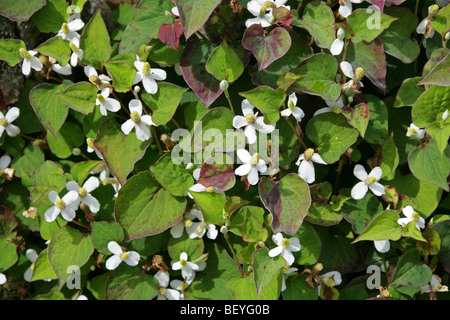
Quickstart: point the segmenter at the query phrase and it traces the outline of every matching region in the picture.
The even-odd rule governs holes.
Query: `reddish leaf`
[[[383,10],[385,4],[385,0],[368,0],[368,2],[375,6],[377,6],[382,14]]]
[[[227,163],[232,163],[230,157],[226,155],[222,155],[224,160],[229,158],[230,162],[224,161],[220,164],[213,162],[211,164],[207,161],[202,165],[198,182],[199,183],[206,187],[214,187],[220,190],[225,191],[229,190],[235,185],[236,177],[234,171],[233,165]],[[214,157],[210,159],[216,159]]]
[[[180,38],[183,33],[183,28],[180,23],[180,20],[176,20],[174,23],[170,24],[162,24],[160,27],[158,35],[159,40],[164,43],[168,45],[173,49],[178,51],[179,46]]]
[[[277,22],[281,23],[286,26],[290,26],[293,20],[293,15],[291,12],[291,11],[284,7],[280,7],[273,9],[272,13],[275,20],[275,22]]]
[[[265,34],[265,30],[260,24],[254,24],[247,28],[243,36],[242,43],[243,47],[248,50],[251,51],[257,60],[258,64],[258,71],[262,70],[266,68],[274,61],[284,56],[291,46],[291,38],[287,30],[281,27],[274,28],[268,35]]]

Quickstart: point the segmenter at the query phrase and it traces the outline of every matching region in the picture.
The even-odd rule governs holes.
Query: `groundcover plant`
[[[450,260],[449,136],[450,82],[450,1],[390,0],[301,1],[297,0],[163,0],[113,1],[16,0],[0,2],[0,59],[2,70],[0,103],[0,299],[179,300],[209,299],[230,300],[288,300],[345,299],[433,300],[448,299]]]

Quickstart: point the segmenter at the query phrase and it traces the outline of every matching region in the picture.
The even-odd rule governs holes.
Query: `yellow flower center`
[[[334,113],[339,114],[341,113],[341,109],[339,107],[335,106],[333,106],[332,108],[331,106],[331,111]]]
[[[270,1],[266,1],[262,7],[261,8],[260,12],[259,17],[262,18],[265,16],[267,10],[271,8],[276,8],[276,4],[274,2]]]
[[[376,182],[376,178],[374,177],[367,177],[364,182],[367,186],[371,185]]]
[[[291,100],[290,99],[288,106],[288,107],[292,112],[296,107],[293,101]]]
[[[256,166],[258,164],[259,160],[259,153],[254,153],[256,154],[253,154],[250,160],[251,167],[252,166]]]
[[[80,187],[78,191],[78,195],[83,198],[86,197],[87,193],[87,190],[85,188],[81,187]]]
[[[0,168],[0,177],[4,176],[5,174],[4,170],[1,170]]]
[[[331,288],[335,286],[335,281],[331,278],[323,278],[323,284],[326,285],[326,286]]]
[[[316,263],[313,268],[313,270],[316,274],[321,271],[323,270],[323,264],[321,263]]]
[[[61,199],[57,199],[55,204],[58,209],[63,210],[66,206],[65,202]]]
[[[213,191],[214,193],[215,188],[211,186],[206,188],[206,192],[212,193]]]
[[[181,258],[180,263],[184,268],[187,264],[187,261],[183,259],[182,260]]]
[[[436,4],[429,6],[428,11],[429,14],[428,17],[430,20],[434,19],[437,14],[439,10],[439,6]]]
[[[442,285],[440,284],[441,283],[437,284],[431,287],[431,290],[434,292],[436,292],[442,289]]]
[[[284,248],[289,248],[290,244],[290,241],[288,239],[284,238],[283,239],[281,242],[281,246]]]
[[[203,233],[206,225],[203,221],[202,224],[201,222],[198,228],[198,232],[200,233]]]
[[[127,252],[123,252],[120,256],[120,259],[124,261],[128,259],[129,255]]]
[[[314,154],[314,150],[312,148],[308,148],[304,153],[304,159],[307,161],[311,161],[312,158]]]
[[[145,75],[143,76],[148,76],[150,73],[151,68],[149,63],[147,62],[145,62],[143,67],[142,69],[142,73]]]
[[[67,23],[63,23],[61,29],[62,30],[64,34],[68,34],[69,33],[69,29]]]
[[[104,103],[105,102],[105,98],[100,94],[97,94],[97,99],[98,99],[100,103]]]
[[[130,115],[131,119],[135,124],[139,124],[140,122],[140,117],[137,111],[132,111]]]
[[[29,53],[28,52],[28,51],[23,48],[19,48],[21,49],[19,50],[22,55],[25,59],[29,59],[31,58],[31,54]]]
[[[94,149],[94,147],[93,140],[91,138],[87,138],[86,141],[89,148]]]
[[[418,220],[419,222],[420,218],[419,212],[418,214],[415,210],[412,215],[413,220],[417,222]]]
[[[93,84],[97,85],[101,82],[100,81],[99,77],[95,75],[91,75],[90,77],[89,75],[89,81]]]
[[[164,287],[160,287],[159,290],[159,294],[161,295],[165,295],[167,291],[168,290]]]
[[[255,123],[256,119],[254,115],[250,113],[245,116],[246,119],[249,124]]]
[[[30,265],[30,269],[33,271],[34,271],[35,265],[35,263],[33,263]]]
[[[354,74],[354,81],[358,81],[357,82],[361,81],[364,76],[364,69],[360,67],[359,67],[355,69]]]
[[[79,48],[71,42],[70,41],[69,45],[73,52],[77,53],[78,51],[79,53]]]
[[[8,124],[8,122],[5,118],[1,118],[3,119],[0,119],[0,125],[4,126],[5,128]]]
[[[184,222],[185,227],[191,227],[193,223],[192,220],[188,219],[187,218]]]
[[[407,132],[407,135],[408,137],[417,133],[417,131],[413,128],[409,128]]]
[[[282,273],[286,272],[290,267],[290,265],[287,265],[283,267],[282,266],[281,271]]]

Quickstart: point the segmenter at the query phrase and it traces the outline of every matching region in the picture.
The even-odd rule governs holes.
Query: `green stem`
[[[161,146],[158,135],[157,134],[156,129],[153,125],[152,127],[151,125],[152,135],[157,144],[159,150],[161,154],[164,154],[164,152]]]
[[[387,283],[389,283],[389,272],[388,270],[386,261],[384,256],[381,252],[380,255],[382,259],[384,268],[385,268],[386,275],[387,279]]]
[[[333,194],[337,195],[338,191],[339,182],[342,170],[342,169],[344,162],[342,157],[341,157],[339,162],[337,171],[337,175],[334,186],[333,190]]]
[[[224,237],[229,247],[233,257],[242,275],[243,276],[244,276],[244,272],[233,248],[232,247],[231,242],[230,244],[229,238],[227,234],[224,234]]]
[[[291,122],[288,117],[285,117],[286,120],[294,133],[306,151],[306,149],[308,149],[306,145],[298,132],[294,126]]]
[[[225,95],[227,99],[231,110],[233,114],[234,116],[235,114],[235,113],[231,100],[230,96],[228,92],[228,90],[224,90]]]

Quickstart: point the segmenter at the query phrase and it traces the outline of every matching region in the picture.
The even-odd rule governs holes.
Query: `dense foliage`
[[[450,264],[449,134],[450,84],[450,3],[445,0],[352,0],[336,1],[262,0],[144,0],[99,7],[85,0],[0,1],[0,14],[16,25],[33,24],[35,37],[44,36],[44,41],[32,48],[25,38],[0,38],[0,60],[25,81],[15,102],[2,87],[0,121],[0,299],[221,299],[309,300],[314,299],[447,299]]]

